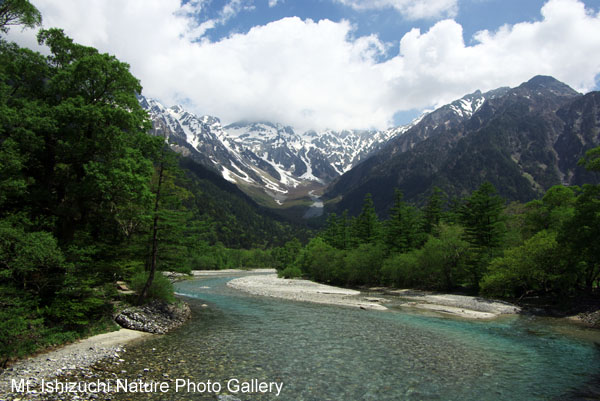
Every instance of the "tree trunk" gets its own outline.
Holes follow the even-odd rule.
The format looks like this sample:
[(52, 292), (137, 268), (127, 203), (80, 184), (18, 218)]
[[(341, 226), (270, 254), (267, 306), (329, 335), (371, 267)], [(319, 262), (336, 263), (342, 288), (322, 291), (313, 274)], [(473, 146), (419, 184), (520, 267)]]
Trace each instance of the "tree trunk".
[(153, 226), (152, 239), (151, 262), (148, 278), (138, 298), (138, 304), (142, 303), (146, 296), (148, 291), (152, 284), (156, 269), (157, 255), (158, 251), (157, 247), (158, 243), (157, 235), (158, 231), (158, 216), (160, 197), (161, 187), (163, 178), (164, 164), (164, 157), (161, 161), (159, 168), (159, 173), (157, 190), (155, 202), (154, 213)]

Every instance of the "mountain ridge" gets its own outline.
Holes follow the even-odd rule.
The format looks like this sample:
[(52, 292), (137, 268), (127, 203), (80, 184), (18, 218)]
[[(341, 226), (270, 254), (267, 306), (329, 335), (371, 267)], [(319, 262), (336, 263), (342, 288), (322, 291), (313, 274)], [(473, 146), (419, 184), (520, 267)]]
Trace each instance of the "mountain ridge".
[[(448, 111), (456, 101), (431, 113), (401, 136), (393, 139), (373, 158), (345, 174), (332, 183), (325, 195), (330, 202), (330, 210), (349, 210), (351, 214), (357, 213), (365, 193), (371, 193), (377, 209), (382, 214), (392, 204), (393, 188), (400, 188), (409, 202), (422, 203), (435, 185), (440, 187), (451, 197), (462, 197), (478, 187), (484, 181), (491, 181), (502, 196), (509, 200), (526, 201), (536, 198), (552, 185), (560, 184), (575, 185), (584, 182), (581, 177), (589, 177), (576, 163), (588, 148), (600, 145), (598, 125), (598, 91), (583, 95), (552, 77), (537, 76), (515, 88), (502, 88), (487, 93), (487, 98), (472, 115), (449, 118)], [(570, 127), (582, 127), (580, 118), (586, 121), (586, 128), (577, 133)]]
[(328, 183), (364, 160), (379, 149), (392, 137), (405, 131), (409, 126), (382, 131), (350, 130), (335, 131), (331, 130), (317, 131), (311, 130), (298, 134), (291, 126), (265, 121), (242, 121), (223, 126), (216, 116), (197, 116), (188, 112), (181, 106), (166, 107), (156, 100), (139, 96), (139, 102), (149, 114), (153, 124), (152, 134), (165, 137), (173, 149), (184, 155), (221, 174), (223, 178), (237, 185), (261, 205), (272, 207), (291, 206), (308, 202), (314, 197), (314, 191), (322, 190)]

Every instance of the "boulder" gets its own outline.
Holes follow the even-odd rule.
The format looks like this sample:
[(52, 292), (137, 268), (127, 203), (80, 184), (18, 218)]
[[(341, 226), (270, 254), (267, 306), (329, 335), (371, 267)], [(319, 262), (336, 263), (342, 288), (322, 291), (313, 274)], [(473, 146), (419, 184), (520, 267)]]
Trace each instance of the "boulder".
[(158, 334), (164, 334), (180, 326), (188, 320), (191, 315), (191, 311), (189, 307), (186, 303), (172, 304), (162, 301), (154, 300), (149, 303), (141, 306), (131, 307), (123, 310), (115, 317), (115, 321), (124, 328)]

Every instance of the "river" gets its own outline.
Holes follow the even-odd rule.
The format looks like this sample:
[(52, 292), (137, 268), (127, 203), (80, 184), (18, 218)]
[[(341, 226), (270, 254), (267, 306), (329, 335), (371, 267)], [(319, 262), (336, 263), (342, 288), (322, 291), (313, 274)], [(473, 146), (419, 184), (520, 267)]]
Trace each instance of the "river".
[[(593, 342), (600, 340), (598, 332), (565, 324), (557, 320), (520, 316), (509, 316), (490, 321), (469, 321), (395, 309), (388, 311), (368, 311), (352, 308), (304, 303), (246, 295), (225, 285), (232, 277), (210, 277), (177, 283), (175, 288), (192, 305), (193, 319), (177, 331), (130, 347), (114, 376), (170, 382), (170, 392), (144, 395), (144, 399), (245, 400), (481, 400), (561, 400), (574, 397), (578, 391), (594, 384), (600, 372), (600, 354)], [(239, 384), (253, 381), (282, 384), (280, 396), (275, 392), (249, 394), (227, 390), (227, 384)], [(221, 385), (218, 395), (208, 389), (180, 387), (178, 393), (174, 392), (176, 380), (187, 383)], [(142, 399), (139, 395), (119, 393), (112, 399)]]
[(317, 194), (316, 196), (314, 189), (308, 192), (312, 202), (313, 202), (309, 208), (305, 213), (303, 217), (306, 219), (314, 217), (318, 217), (322, 215), (324, 206), (323, 202)]

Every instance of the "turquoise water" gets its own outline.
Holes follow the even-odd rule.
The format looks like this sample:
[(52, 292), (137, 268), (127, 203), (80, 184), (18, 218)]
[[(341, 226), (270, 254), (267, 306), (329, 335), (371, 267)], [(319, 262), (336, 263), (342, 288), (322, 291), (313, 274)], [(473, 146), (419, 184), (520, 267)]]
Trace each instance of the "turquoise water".
[[(509, 317), (489, 322), (477, 322), (410, 313), (401, 310), (371, 311), (250, 296), (225, 286), (230, 276), (177, 283), (177, 291), (189, 298), (194, 314), (191, 322), (175, 332), (129, 349), (122, 373), (149, 380), (182, 379), (205, 383), (209, 380), (222, 384), (221, 399), (227, 392), (226, 383), (230, 379), (284, 383), (279, 398), (273, 393), (235, 394), (235, 399), (332, 400), (560, 400), (583, 388), (600, 373), (600, 354), (592, 341), (598, 337), (596, 332), (573, 328), (539, 318)], [(153, 395), (155, 399), (218, 399), (217, 394), (180, 391)]]

